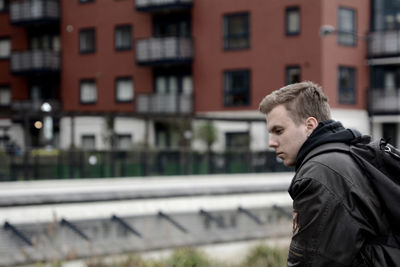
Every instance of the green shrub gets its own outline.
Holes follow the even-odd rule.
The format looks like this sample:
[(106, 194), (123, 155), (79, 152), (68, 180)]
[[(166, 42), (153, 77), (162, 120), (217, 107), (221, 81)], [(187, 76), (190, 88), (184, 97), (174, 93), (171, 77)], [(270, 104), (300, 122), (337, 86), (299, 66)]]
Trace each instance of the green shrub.
[(208, 256), (204, 253), (196, 249), (192, 248), (181, 248), (174, 251), (167, 261), (167, 266), (170, 267), (211, 267), (212, 265), (211, 261)]
[(273, 267), (286, 266), (287, 255), (288, 253), (287, 249), (272, 248), (262, 244), (256, 246), (249, 251), (245, 260), (241, 266), (244, 267)]

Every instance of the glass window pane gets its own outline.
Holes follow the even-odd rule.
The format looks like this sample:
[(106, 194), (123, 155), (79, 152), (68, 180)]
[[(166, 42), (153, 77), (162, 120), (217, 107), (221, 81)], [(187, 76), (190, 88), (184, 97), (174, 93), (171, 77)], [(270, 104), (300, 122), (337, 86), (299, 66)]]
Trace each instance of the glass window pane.
[(0, 87), (0, 106), (9, 106), (11, 103), (11, 91), (9, 87), (7, 86), (4, 86)]
[(81, 84), (80, 92), (81, 94), (81, 102), (84, 103), (92, 103), (97, 101), (97, 90), (96, 85), (94, 81), (82, 81)]
[(118, 50), (123, 50), (130, 49), (131, 47), (131, 27), (129, 26), (121, 26), (116, 28), (115, 37), (115, 48)]
[(11, 43), (10, 39), (0, 39), (0, 58), (9, 58), (11, 53)]
[(82, 135), (81, 138), (81, 145), (82, 149), (87, 150), (94, 150), (95, 148), (95, 136), (93, 135)]
[(117, 80), (117, 101), (131, 101), (133, 98), (134, 94), (134, 90), (133, 83), (132, 79), (119, 79), (121, 80)]
[(91, 30), (81, 30), (80, 35), (80, 43), (79, 41), (80, 47), (80, 52), (85, 53), (93, 53), (95, 50), (95, 32), (92, 28)]
[(351, 67), (339, 67), (339, 103), (344, 104), (355, 104), (356, 100), (355, 89), (355, 69)]
[(250, 88), (249, 77), (250, 75), (248, 69), (243, 71), (239, 71), (225, 72), (224, 76), (224, 102), (225, 106), (244, 106), (250, 104)]
[(300, 12), (299, 8), (295, 8), (291, 7), (293, 8), (288, 8), (286, 11), (286, 19), (287, 19), (286, 24), (287, 30), (286, 28), (286, 33), (290, 35), (291, 34), (299, 34), (300, 30)]
[(158, 76), (157, 78), (156, 76), (156, 92), (159, 93), (166, 93), (167, 91), (167, 86), (166, 77), (162, 76)]
[(132, 148), (132, 136), (129, 134), (121, 134), (117, 135), (117, 148), (121, 150), (128, 150)]
[(338, 25), (339, 23), (339, 34), (338, 36), (339, 40), (339, 44), (346, 45), (355, 45), (355, 12), (353, 9), (339, 8)]
[(175, 76), (170, 76), (169, 79), (169, 92), (174, 94), (177, 93), (178, 93), (178, 78)]
[(238, 14), (236, 15), (226, 15), (224, 18), (224, 49), (241, 49), (249, 47), (249, 14)]
[(183, 83), (182, 81), (183, 85), (182, 92), (185, 94), (192, 94), (193, 92), (193, 84), (192, 77), (190, 76), (184, 76), (183, 79)]
[(290, 84), (299, 82), (301, 81), (300, 72), (300, 67), (295, 66), (291, 66), (286, 68), (286, 84)]

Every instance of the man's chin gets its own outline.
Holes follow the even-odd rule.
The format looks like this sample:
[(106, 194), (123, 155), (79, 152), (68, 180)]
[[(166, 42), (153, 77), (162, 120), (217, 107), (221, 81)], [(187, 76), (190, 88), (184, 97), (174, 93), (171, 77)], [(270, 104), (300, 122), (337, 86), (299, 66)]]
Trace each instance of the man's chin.
[(295, 163), (287, 160), (283, 160), (283, 165), (289, 167), (291, 167), (295, 166)]

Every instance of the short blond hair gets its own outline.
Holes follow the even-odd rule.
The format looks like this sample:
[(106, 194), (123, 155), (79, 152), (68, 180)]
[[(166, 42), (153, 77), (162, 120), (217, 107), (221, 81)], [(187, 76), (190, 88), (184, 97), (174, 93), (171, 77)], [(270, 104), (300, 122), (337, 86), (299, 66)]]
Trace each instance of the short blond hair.
[(284, 105), (288, 111), (290, 116), (295, 123), (298, 124), (309, 117), (315, 117), (319, 123), (320, 122), (331, 119), (330, 108), (328, 103), (328, 99), (319, 85), (310, 81), (302, 82), (291, 84), (274, 91), (270, 94), (264, 97), (259, 106), (259, 111), (264, 114), (268, 114), (274, 108), (279, 105)]

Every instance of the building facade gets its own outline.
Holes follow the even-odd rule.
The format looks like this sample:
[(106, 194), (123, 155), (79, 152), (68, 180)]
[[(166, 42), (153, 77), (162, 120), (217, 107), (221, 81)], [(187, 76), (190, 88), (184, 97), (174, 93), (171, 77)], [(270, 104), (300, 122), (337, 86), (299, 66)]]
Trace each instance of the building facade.
[[(261, 150), (267, 147), (268, 137), (263, 116), (257, 111), (259, 102), (268, 93), (287, 84), (303, 80), (311, 80), (321, 84), (329, 98), (334, 118), (349, 126), (374, 135), (398, 135), (399, 114), (395, 67), (383, 65), (395, 61), (396, 50), (391, 54), (378, 54), (373, 48), (385, 40), (391, 44), (391, 36), (396, 34), (397, 13), (391, 15), (394, 19), (391, 35), (382, 35), (381, 30), (389, 30), (386, 20), (393, 1), (337, 0), (289, 0), (275, 1), (253, 0), (172, 0), (164, 1), (142, 0), (37, 0), (12, 1), (0, 0), (0, 104), (2, 108), (0, 128), (3, 143), (14, 143), (22, 148), (50, 146), (63, 149), (75, 148), (90, 149), (132, 149), (136, 147), (173, 147), (190, 146), (195, 149), (205, 149), (206, 145), (197, 138), (197, 129), (209, 120), (214, 124), (218, 138), (212, 148), (216, 150), (239, 148)], [(377, 88), (387, 88), (397, 93), (397, 98), (389, 97), (392, 102), (397, 101), (397, 109), (383, 112), (376, 110)], [(318, 33), (323, 25), (333, 25), (336, 34), (324, 36)], [(370, 31), (376, 43), (368, 46), (365, 38)]]

